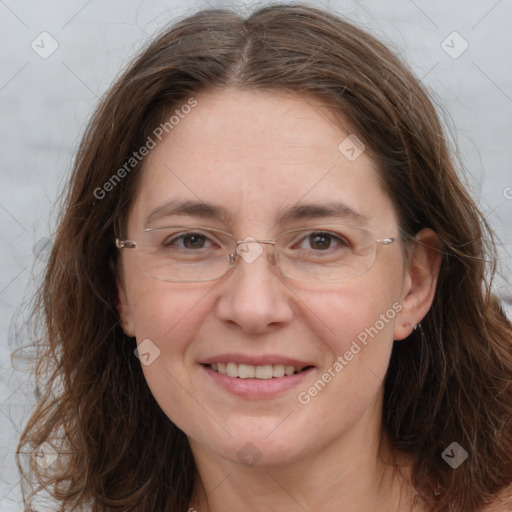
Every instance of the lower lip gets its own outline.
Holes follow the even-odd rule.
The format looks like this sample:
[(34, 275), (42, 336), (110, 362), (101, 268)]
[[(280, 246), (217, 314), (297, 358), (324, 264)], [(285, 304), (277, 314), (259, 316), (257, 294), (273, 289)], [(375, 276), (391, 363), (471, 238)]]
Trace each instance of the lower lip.
[(302, 382), (315, 368), (311, 367), (296, 374), (289, 376), (267, 379), (258, 379), (252, 378), (246, 379), (230, 377), (215, 371), (208, 366), (200, 365), (213, 380), (218, 385), (225, 390), (239, 396), (246, 398), (270, 398), (296, 386)]

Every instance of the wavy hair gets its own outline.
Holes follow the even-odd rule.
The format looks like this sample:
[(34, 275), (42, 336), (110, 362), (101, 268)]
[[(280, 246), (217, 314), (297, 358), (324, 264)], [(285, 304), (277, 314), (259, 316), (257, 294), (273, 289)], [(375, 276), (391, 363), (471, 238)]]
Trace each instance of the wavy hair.
[[(303, 4), (263, 6), (245, 18), (230, 10), (204, 10), (181, 20), (161, 33), (142, 50), (101, 100), (79, 145), (59, 219), (54, 243), (33, 311), (33, 321), (40, 325), (35, 373), (41, 397), (21, 436), (17, 456), (26, 506), (39, 488), (44, 487), (59, 504), (61, 512), (88, 506), (94, 511), (179, 512), (187, 509), (194, 488), (196, 468), (186, 436), (166, 417), (151, 394), (134, 351), (137, 344), (122, 331), (117, 312), (115, 226), (125, 221), (144, 162), (112, 183), (113, 173), (124, 166), (169, 112), (204, 90), (232, 87), (244, 90), (290, 91), (315, 98), (346, 118), (378, 166), (381, 179), (397, 210), (401, 231), (412, 239), (421, 228), (433, 228), (442, 243), (442, 261), (434, 302), (420, 327), (405, 340), (395, 343), (386, 377), (382, 425), (392, 447), (413, 454), (412, 483), (432, 511), (477, 512), (512, 483), (512, 326), (491, 288), (496, 262), (494, 235), (457, 174), (459, 169), (432, 100), (416, 77), (385, 45), (346, 19)], [(22, 468), (22, 453), (29, 453), (47, 441), (59, 454), (57, 461), (45, 470), (31, 460)], [(469, 458), (454, 471), (440, 455), (455, 440), (469, 453)]]

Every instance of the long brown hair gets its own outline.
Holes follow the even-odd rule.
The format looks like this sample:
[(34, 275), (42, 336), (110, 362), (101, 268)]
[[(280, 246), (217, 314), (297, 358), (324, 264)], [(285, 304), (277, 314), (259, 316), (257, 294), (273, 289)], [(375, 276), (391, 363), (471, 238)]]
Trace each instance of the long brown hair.
[[(293, 4), (264, 6), (246, 19), (228, 10), (205, 10), (183, 20), (163, 32), (142, 51), (104, 97), (91, 120), (78, 151), (43, 282), (35, 301), (34, 317), (43, 327), (38, 342), (40, 350), (36, 374), (42, 397), (21, 438), (18, 451), (26, 454), (47, 441), (60, 455), (47, 470), (32, 462), (24, 468), (18, 455), (26, 502), (31, 501), (26, 486), (36, 487), (34, 476), (59, 503), (62, 511), (90, 503), (94, 511), (173, 512), (187, 510), (194, 486), (196, 469), (187, 438), (163, 413), (149, 390), (134, 351), (137, 344), (122, 331), (117, 313), (115, 225), (124, 221), (143, 166), (143, 161), (114, 181), (112, 177), (146, 141), (169, 112), (204, 90), (228, 87), (290, 91), (317, 98), (350, 121), (352, 128), (379, 166), (382, 180), (398, 212), (401, 231), (411, 238), (424, 227), (435, 230), (443, 245), (441, 270), (433, 306), (420, 325), (406, 340), (395, 343), (385, 383), (383, 430), (394, 448), (414, 454), (413, 484), (433, 511), (476, 511), (512, 483), (512, 328), (491, 288), (496, 258), (492, 231), (460, 181), (435, 108), (419, 81), (383, 44), (345, 19), (309, 6)], [(442, 459), (442, 453), (454, 440), (470, 454), (467, 460), (455, 470)]]

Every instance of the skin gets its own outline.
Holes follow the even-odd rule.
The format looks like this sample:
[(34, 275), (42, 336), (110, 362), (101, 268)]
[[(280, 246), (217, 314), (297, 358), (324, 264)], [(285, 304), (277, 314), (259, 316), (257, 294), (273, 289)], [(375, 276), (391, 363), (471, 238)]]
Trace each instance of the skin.
[[(264, 246), (264, 255), (250, 264), (240, 260), (232, 272), (214, 282), (174, 283), (159, 281), (141, 272), (134, 250), (122, 250), (119, 311), (124, 331), (140, 343), (148, 338), (160, 349), (160, 356), (143, 369), (147, 383), (163, 411), (188, 437), (198, 470), (196, 494), (190, 505), (200, 512), (229, 510), (268, 511), (294, 511), (313, 510), (354, 512), (364, 510), (409, 511), (414, 493), (408, 482), (409, 458), (395, 454), (405, 467), (398, 477), (378, 457), (384, 378), (394, 340), (404, 340), (427, 313), (433, 299), (440, 262), (435, 233), (425, 229), (417, 235), (422, 242), (406, 265), (400, 242), (378, 247), (376, 263), (366, 274), (342, 283), (306, 283), (284, 279), (270, 263), (271, 246)], [(142, 178), (128, 217), (126, 238), (137, 238), (150, 211), (172, 198), (198, 200), (223, 205), (234, 218), (228, 220), (181, 217), (172, 220), (228, 230), (240, 240), (248, 236), (270, 240), (286, 229), (322, 224), (320, 219), (277, 226), (273, 219), (280, 208), (302, 202), (342, 201), (370, 217), (368, 227), (379, 239), (399, 233), (394, 205), (380, 184), (376, 166), (364, 152), (352, 163), (337, 148), (350, 133), (349, 122), (336, 124), (322, 105), (310, 98), (279, 92), (247, 92), (223, 89), (195, 96), (199, 104), (146, 157)], [(227, 351), (256, 355), (279, 354), (305, 360), (316, 366), (304, 383), (271, 399), (243, 399), (219, 388), (198, 362)], [(298, 402), (297, 393), (308, 389), (350, 346), (359, 333), (373, 324), (397, 302), (402, 309), (306, 406)], [(249, 442), (255, 446), (262, 456), (252, 468), (241, 463), (236, 453)]]

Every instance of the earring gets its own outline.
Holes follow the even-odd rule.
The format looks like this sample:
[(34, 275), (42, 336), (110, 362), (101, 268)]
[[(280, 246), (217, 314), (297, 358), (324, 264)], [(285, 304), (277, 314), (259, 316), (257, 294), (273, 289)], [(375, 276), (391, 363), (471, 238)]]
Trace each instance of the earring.
[(418, 328), (419, 324), (413, 324), (413, 330), (416, 330)]

